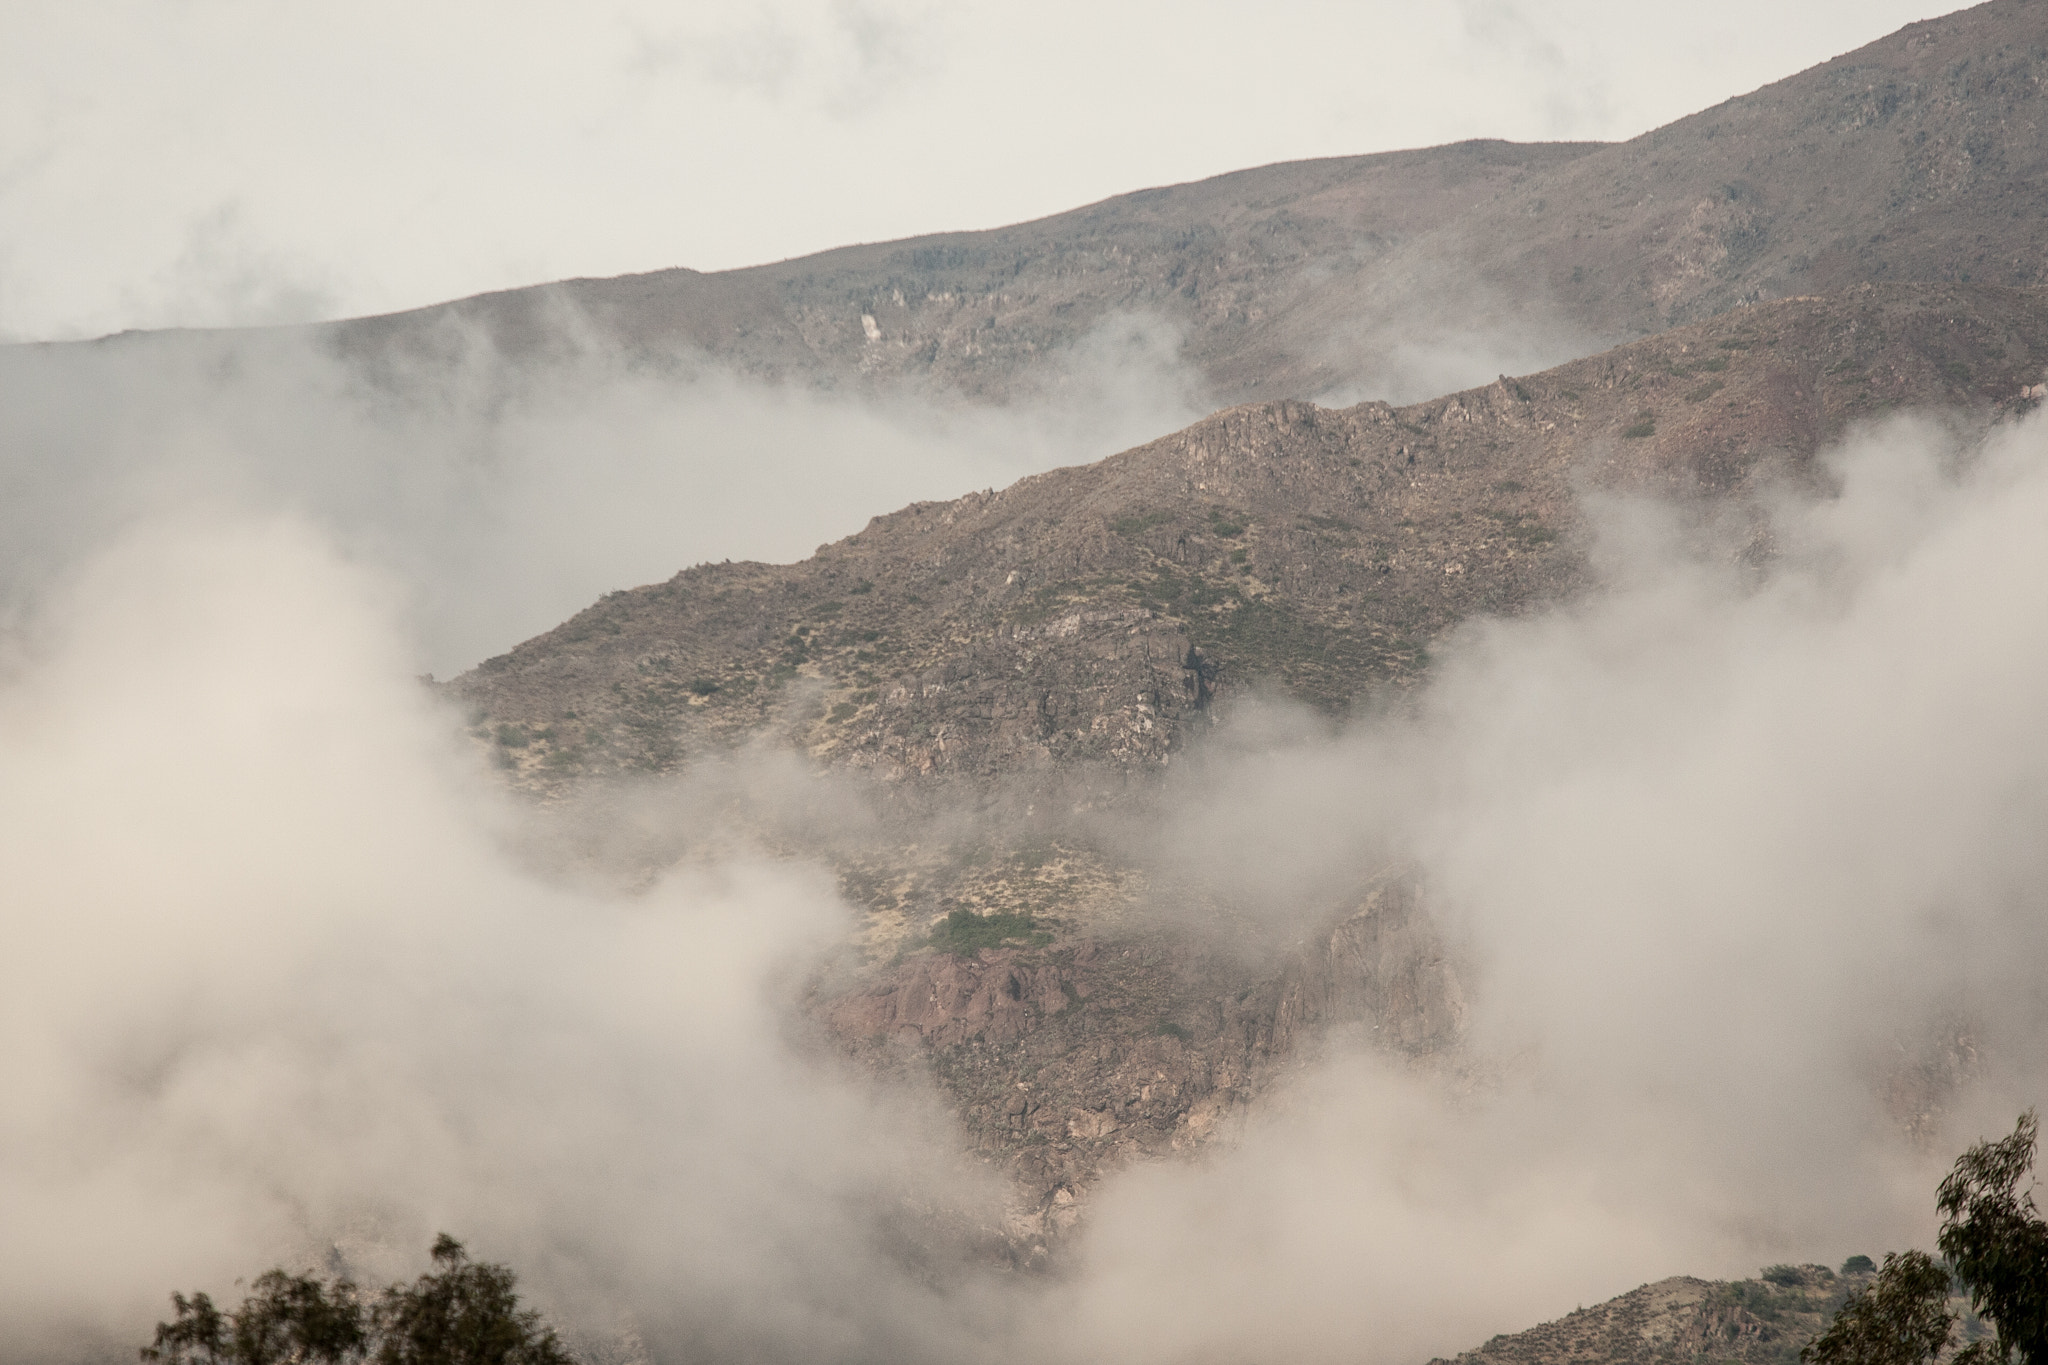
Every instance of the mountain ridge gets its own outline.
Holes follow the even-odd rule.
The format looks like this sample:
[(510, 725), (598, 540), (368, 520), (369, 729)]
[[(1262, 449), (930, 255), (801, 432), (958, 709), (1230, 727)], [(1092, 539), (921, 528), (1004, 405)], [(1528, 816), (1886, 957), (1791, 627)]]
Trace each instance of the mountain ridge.
[(1625, 141), (1605, 144), (1462, 142), (1441, 147), (1273, 165), (1125, 195), (1010, 227), (866, 244), (725, 272), (668, 271), (496, 293), (385, 318), (330, 325), (333, 342), (355, 355), (408, 346), (449, 320), (483, 328), (510, 351), (539, 345), (564, 306), (634, 353), (688, 354), (766, 379), (832, 388), (950, 394), (992, 403), (1058, 392), (1089, 339), (1135, 316), (1178, 335), (1180, 355), (1218, 406), (1280, 398), (1381, 397), (1403, 402), (1469, 386), (1497, 370), (1525, 372), (1752, 302), (1910, 279), (2031, 286), (2048, 281), (2048, 220), (2026, 211), (2048, 184), (2041, 95), (2048, 70), (2048, 8), (2038, 0), (1997, 0), (1913, 25), (1845, 55)]

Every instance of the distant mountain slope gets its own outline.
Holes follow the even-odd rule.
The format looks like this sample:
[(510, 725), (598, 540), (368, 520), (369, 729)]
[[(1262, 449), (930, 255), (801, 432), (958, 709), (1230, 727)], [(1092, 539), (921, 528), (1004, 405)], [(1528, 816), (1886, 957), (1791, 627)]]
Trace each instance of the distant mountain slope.
[(428, 309), (339, 325), (337, 336), (348, 350), (371, 353), (431, 336), (433, 326), (450, 317), (484, 325), (510, 350), (544, 346), (566, 303), (631, 348), (657, 353), (695, 351), (761, 377), (838, 387), (914, 387), (996, 402), (1055, 389), (1090, 330), (1122, 314), (1164, 321), (1185, 332), (1185, 356), (1221, 400), (1303, 395), (1316, 388), (1294, 364), (1272, 374), (1274, 336), (1298, 350), (1285, 319), (1331, 280), (1484, 206), (1508, 186), (1594, 150), (1599, 144), (1520, 144), (1477, 140), (1439, 148), (1273, 165), (1185, 185), (1146, 190), (1015, 227), (842, 248), (773, 265), (708, 274), (683, 269), (501, 292)]
[(601, 773), (669, 769), (760, 734), (776, 734), (828, 763), (893, 777), (984, 777), (1054, 767), (1122, 771), (1166, 762), (1215, 695), (1265, 682), (1328, 709), (1417, 674), (1428, 640), (1472, 612), (1513, 612), (1576, 588), (1585, 576), (1573, 482), (1721, 496), (1791, 473), (1854, 421), (1902, 405), (1953, 407), (1982, 419), (2011, 408), (2048, 365), (2048, 292), (1975, 285), (1866, 286), (1838, 299), (1800, 299), (1743, 309), (1547, 371), (1399, 409), (1373, 403), (1336, 411), (1293, 402), (1240, 407), (1098, 464), (1051, 471), (997, 492), (899, 510), (798, 565), (698, 565), (661, 584), (620, 592), (450, 684), (523, 781), (548, 789)]
[(1280, 165), (1130, 195), (1016, 227), (841, 249), (778, 264), (708, 275), (682, 270), (513, 291), (338, 328), (342, 345), (367, 353), (420, 338), (450, 315), (485, 323), (511, 347), (537, 344), (566, 300), (632, 347), (699, 351), (750, 373), (835, 386), (927, 387), (993, 401), (1056, 389), (1090, 331), (1121, 313), (1159, 317), (1184, 332), (1184, 355), (1220, 403), (1348, 393), (1420, 397), (1504, 370), (1538, 369), (1623, 338), (1703, 319), (1742, 303), (1899, 280), (2048, 283), (2047, 3), (1997, 0), (1898, 33), (1830, 62), (1621, 144), (1521, 145), (1493, 142)]

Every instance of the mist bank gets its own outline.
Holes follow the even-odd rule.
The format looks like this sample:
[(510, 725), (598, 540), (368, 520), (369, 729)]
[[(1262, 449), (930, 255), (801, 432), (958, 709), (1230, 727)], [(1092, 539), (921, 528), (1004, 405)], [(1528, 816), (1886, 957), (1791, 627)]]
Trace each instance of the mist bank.
[(224, 515), (293, 515), (320, 529), (348, 558), (382, 573), (398, 590), (417, 671), (455, 672), (551, 626), (618, 586), (659, 580), (692, 563), (724, 559), (794, 560), (861, 526), (872, 512), (1010, 482), (1048, 467), (1092, 460), (1190, 422), (1209, 406), (1178, 358), (1179, 334), (1153, 317), (1114, 315), (1048, 363), (1046, 398), (1010, 406), (972, 405), (956, 395), (843, 393), (745, 379), (692, 353), (632, 350), (603, 335), (567, 302), (557, 300), (538, 331), (507, 351), (488, 329), (446, 315), (396, 348), (343, 347), (331, 331), (282, 329), (128, 335), (88, 344), (0, 347), (0, 473), (13, 491), (0, 512), (0, 603), (15, 612), (114, 538), (168, 508), (202, 507)]
[[(1768, 505), (1776, 560), (1746, 565), (1686, 508), (1618, 502), (1598, 511), (1606, 589), (1562, 608), (1462, 628), (1413, 705), (1340, 727), (1281, 705), (1243, 711), (1170, 779), (1155, 817), (1092, 830), (1138, 864), (1172, 865), (1283, 934), (1310, 935), (1351, 879), (1407, 866), (1468, 988), (1466, 1044), (1448, 1066), (1418, 1069), (1357, 1036), (1339, 1039), (1191, 1161), (1133, 1169), (1102, 1184), (1074, 1253), (1052, 1277), (1005, 1269), (1002, 1190), (960, 1147), (929, 1087), (853, 1074), (806, 1041), (796, 995), (858, 925), (822, 868), (739, 838), (627, 893), (530, 869), (522, 817), (416, 683), (405, 594), (308, 517), (153, 516), (54, 580), (18, 626), (0, 701), (0, 837), (10, 871), (0, 1183), (8, 1228), (0, 1308), (21, 1359), (125, 1358), (178, 1288), (215, 1291), (274, 1262), (392, 1276), (442, 1227), (509, 1263), (579, 1340), (621, 1355), (1185, 1361), (1262, 1354), (1400, 1362), (1446, 1353), (1668, 1273), (1722, 1274), (1927, 1242), (1934, 1182), (1955, 1151), (2042, 1092), (2044, 725), (2034, 697), (2048, 657), (2047, 442), (2034, 419), (1965, 450), (1936, 423), (1903, 421), (1859, 434), (1831, 458), (1838, 491)], [(746, 778), (753, 801), (860, 836), (858, 802), (777, 759)], [(715, 833), (718, 803), (678, 799), (672, 810)]]
[[(1157, 817), (1121, 827), (1139, 857), (1309, 940), (1345, 886), (1390, 863), (1409, 869), (1466, 987), (1465, 1053), (1450, 1067), (1421, 1074), (1359, 1037), (1301, 1076), (1204, 1167), (1148, 1169), (1106, 1189), (1086, 1248), (1093, 1317), (1158, 1361), (1259, 1352), (1332, 1359), (1368, 1340), (1375, 1360), (1441, 1355), (1672, 1273), (1739, 1276), (1771, 1261), (1820, 1261), (1932, 1242), (1934, 1187), (1953, 1156), (2048, 1090), (2048, 916), (2043, 913), (2048, 732), (2036, 700), (2048, 647), (2039, 520), (2048, 507), (2048, 435), (2037, 416), (1966, 443), (1933, 418), (1899, 420), (1859, 432), (1826, 459), (1832, 494), (1760, 499), (1771, 558), (1756, 562), (1753, 521), (1693, 505), (1613, 501), (1592, 509), (1605, 588), (1554, 611), (1470, 623), (1439, 644), (1430, 686), (1410, 704), (1349, 728), (1273, 702), (1246, 706), (1165, 785)], [(1209, 1307), (1233, 1297), (1262, 1305), (1242, 1315)]]

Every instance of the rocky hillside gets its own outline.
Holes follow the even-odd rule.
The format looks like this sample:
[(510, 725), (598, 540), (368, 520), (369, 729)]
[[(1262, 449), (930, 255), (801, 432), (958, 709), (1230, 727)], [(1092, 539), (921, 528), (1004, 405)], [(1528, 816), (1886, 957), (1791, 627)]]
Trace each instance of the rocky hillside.
[(1134, 451), (948, 503), (912, 505), (794, 565), (700, 564), (663, 583), (619, 592), (450, 684), (520, 784), (556, 792), (594, 775), (667, 770), (769, 734), (829, 764), (899, 780), (1085, 768), (1114, 776), (1167, 763), (1221, 695), (1266, 684), (1331, 710), (1418, 675), (1430, 639), (1473, 612), (1515, 612), (1583, 583), (1577, 484), (1726, 498), (1774, 477), (1805, 477), (1812, 454), (1857, 421), (1903, 405), (1952, 407), (1986, 419), (2017, 409), (2048, 366), (2048, 292), (1975, 285), (1866, 286), (1834, 299), (1797, 299), (1732, 312), (1543, 372), (1399, 409), (1374, 402), (1336, 411), (1294, 401), (1237, 407)]
[(682, 270), (513, 291), (335, 329), (336, 342), (359, 355), (418, 347), (450, 316), (484, 325), (513, 351), (544, 344), (565, 302), (638, 351), (701, 353), (759, 375), (841, 387), (914, 386), (997, 400), (1058, 388), (1076, 342), (1117, 313), (1156, 315), (1184, 331), (1184, 354), (1220, 403), (1398, 391), (1411, 352), (1515, 354), (1541, 365), (1759, 301), (1909, 280), (2034, 285), (2048, 282), (2048, 147), (2042, 104), (2048, 69), (2048, 6), (2037, 0), (1996, 0), (1901, 32), (1800, 74), (1620, 144), (1518, 145), (1494, 142), (1280, 165), (1126, 196), (1021, 226), (837, 250), (773, 265), (711, 274)]
[[(1819, 478), (1812, 456), (1856, 422), (1904, 406), (1939, 406), (1985, 424), (2035, 405), (2048, 361), (2048, 291), (1974, 285), (1887, 285), (1745, 308), (1556, 368), (1405, 408), (1249, 404), (1100, 463), (1038, 475), (1004, 490), (899, 510), (797, 565), (701, 564), (661, 584), (622, 591), (445, 686), (512, 782), (596, 829), (585, 854), (657, 869), (719, 822), (751, 822), (747, 837), (832, 863), (863, 918), (856, 952), (812, 986), (807, 1010), (834, 1047), (873, 1066), (927, 1068), (955, 1098), (967, 1142), (1017, 1177), (1013, 1233), (1027, 1256), (1072, 1223), (1092, 1181), (1121, 1161), (1197, 1144), (1277, 1073), (1340, 1029), (1411, 1060), (1456, 1064), (1461, 988), (1414, 888), (1389, 871), (1333, 897), (1308, 936), (1282, 945), (1233, 938), (1231, 905), (1097, 836), (1087, 813), (1146, 800), (1232, 697), (1267, 687), (1335, 712), (1421, 677), (1432, 639), (1471, 614), (1519, 611), (1588, 583), (1579, 495), (1586, 488), (1650, 490), (1716, 506), (1771, 481)], [(850, 833), (822, 817), (747, 813), (739, 797), (711, 801), (684, 840), (630, 847), (605, 793), (633, 774), (701, 773), (742, 752), (791, 754), (878, 814)]]
[[(966, 1142), (1016, 1177), (1011, 1244), (1032, 1257), (1073, 1224), (1094, 1180), (1121, 1161), (1199, 1144), (1291, 1062), (1344, 1030), (1417, 1064), (1456, 1068), (1463, 997), (1417, 888), (1381, 868), (1310, 909), (1315, 930), (1280, 943), (1246, 938), (1232, 904), (1101, 835), (1100, 812), (1145, 806), (1233, 698), (1264, 688), (1336, 714), (1399, 695), (1427, 672), (1431, 642), (1473, 615), (1521, 612), (1590, 585), (1583, 493), (1647, 491), (1722, 510), (1774, 482), (1817, 483), (1816, 453), (1859, 421), (1916, 406), (1987, 425), (2038, 403), (2048, 356), (2038, 99), (2048, 67), (2048, 4), (1994, 0), (1617, 147), (1485, 145), (1279, 167), (1126, 198), (1018, 228), (848, 250), (752, 271), (586, 282), (455, 305), (513, 347), (542, 346), (560, 297), (647, 352), (693, 348), (764, 375), (841, 385), (925, 384), (1001, 401), (1057, 381), (1060, 353), (1118, 310), (1168, 315), (1214, 390), (1253, 399), (1133, 451), (943, 504), (911, 505), (796, 564), (705, 564), (605, 599), (444, 687), (511, 782), (569, 816), (584, 857), (650, 873), (722, 830), (831, 863), (862, 918), (855, 949), (810, 984), (806, 1013), (828, 1044), (872, 1067), (927, 1071), (955, 1100)], [(1394, 318), (1463, 328), (1478, 308), (1571, 353), (1587, 335), (1650, 335), (1536, 372), (1404, 406), (1301, 402), (1369, 370)], [(687, 835), (638, 835), (620, 779), (710, 772), (741, 754), (781, 754), (866, 812), (857, 830), (733, 790), (706, 801)], [(1672, 1326), (1657, 1351), (1763, 1317), (1674, 1289), (1641, 1311)], [(342, 327), (336, 337), (362, 355), (402, 356), (434, 313)]]
[[(1823, 1329), (1849, 1296), (1870, 1284), (1868, 1272), (1836, 1274), (1822, 1265), (1777, 1265), (1748, 1280), (1720, 1282), (1678, 1277), (1643, 1286), (1609, 1301), (1517, 1334), (1498, 1336), (1477, 1349), (1431, 1365), (1664, 1365), (1668, 1362), (1738, 1362), (1742, 1365), (1797, 1365), (1800, 1349)], [(1960, 1340), (1973, 1340), (1985, 1332), (1964, 1298), (1950, 1300), (1962, 1324)]]
[(1797, 1365), (1799, 1348), (1819, 1333), (1852, 1291), (1868, 1283), (1869, 1275), (1837, 1275), (1821, 1266), (1776, 1266), (1753, 1279), (1720, 1283), (1680, 1276), (1644, 1286), (1609, 1301), (1517, 1334), (1498, 1336), (1477, 1349), (1430, 1365), (1662, 1365), (1666, 1362), (1739, 1362), (1743, 1365)]

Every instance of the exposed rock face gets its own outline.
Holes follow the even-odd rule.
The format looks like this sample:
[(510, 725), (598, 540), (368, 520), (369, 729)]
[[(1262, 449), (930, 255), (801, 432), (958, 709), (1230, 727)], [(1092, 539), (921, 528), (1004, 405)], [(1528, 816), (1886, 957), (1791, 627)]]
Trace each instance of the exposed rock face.
[(1041, 950), (1004, 947), (965, 957), (921, 952), (871, 974), (860, 986), (817, 1003), (823, 1022), (851, 1053), (885, 1065), (892, 1055), (925, 1056), (957, 1102), (977, 1148), (1017, 1178), (1017, 1230), (1029, 1239), (1055, 1236), (1077, 1220), (1087, 1189), (1103, 1174), (1130, 1159), (1191, 1148), (1267, 1084), (1283, 1062), (1300, 1061), (1337, 1028), (1398, 1057), (1429, 1058), (1454, 1048), (1464, 1012), (1459, 988), (1436, 935), (1410, 888), (1396, 881), (1373, 890), (1359, 907), (1301, 948), (1279, 959), (1248, 962), (1173, 933), (1067, 937)]

